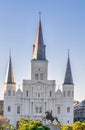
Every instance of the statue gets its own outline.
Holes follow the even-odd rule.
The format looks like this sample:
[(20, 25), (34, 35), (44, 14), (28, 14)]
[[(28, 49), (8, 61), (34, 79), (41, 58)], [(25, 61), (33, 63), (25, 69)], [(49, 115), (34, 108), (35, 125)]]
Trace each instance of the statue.
[(42, 118), (45, 119), (50, 120), (52, 123), (55, 119), (58, 123), (59, 122), (57, 117), (53, 117), (52, 115), (52, 111), (47, 111), (45, 112), (46, 116)]

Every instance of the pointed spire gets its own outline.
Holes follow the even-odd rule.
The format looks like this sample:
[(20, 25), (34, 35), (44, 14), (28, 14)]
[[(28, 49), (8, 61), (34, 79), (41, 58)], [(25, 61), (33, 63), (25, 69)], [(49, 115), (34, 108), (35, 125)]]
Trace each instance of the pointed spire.
[(69, 49), (68, 52), (68, 57), (66, 70), (64, 82), (64, 84), (73, 84), (73, 80), (72, 75), (70, 62), (69, 53)]
[(35, 45), (33, 45), (33, 59), (40, 60), (46, 60), (45, 53), (45, 48), (46, 46), (44, 44), (42, 31), (41, 20), (41, 14), (39, 11), (39, 18), (38, 31), (37, 32)]
[(5, 83), (14, 84), (15, 84), (14, 80), (14, 76), (13, 71), (11, 58), (11, 51), (10, 49), (9, 61), (7, 70)]

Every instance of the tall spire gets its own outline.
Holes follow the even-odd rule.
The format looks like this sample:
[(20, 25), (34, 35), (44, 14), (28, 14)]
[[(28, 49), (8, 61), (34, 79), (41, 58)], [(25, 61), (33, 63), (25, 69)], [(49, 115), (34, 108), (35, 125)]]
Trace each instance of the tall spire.
[(33, 45), (33, 59), (40, 60), (46, 60), (45, 53), (45, 48), (46, 46), (44, 44), (42, 31), (41, 20), (41, 14), (39, 11), (39, 18), (38, 31), (37, 32), (35, 45)]
[(64, 82), (64, 84), (73, 84), (73, 80), (72, 75), (70, 62), (69, 53), (69, 49), (68, 52), (68, 57), (66, 70)]
[(7, 71), (6, 76), (5, 83), (14, 84), (15, 84), (14, 80), (14, 76), (13, 71), (11, 58), (11, 52), (10, 50), (9, 61)]

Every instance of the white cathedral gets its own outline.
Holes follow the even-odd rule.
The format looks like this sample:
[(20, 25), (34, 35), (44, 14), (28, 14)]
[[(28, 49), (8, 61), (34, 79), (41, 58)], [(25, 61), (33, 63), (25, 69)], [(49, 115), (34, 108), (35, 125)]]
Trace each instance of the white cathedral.
[(23, 117), (24, 117), (30, 120), (31, 119), (38, 120), (36, 119), (41, 119), (45, 116), (45, 112), (48, 111), (52, 111), (52, 115), (55, 117), (57, 117), (59, 121), (63, 124), (65, 124), (69, 123), (69, 124), (73, 123), (74, 114), (73, 110), (74, 94), (74, 85), (72, 77), (70, 61), (69, 55), (68, 55), (66, 71), (63, 85), (62, 86), (62, 91), (58, 88), (57, 92), (56, 89), (56, 81), (54, 80), (48, 80), (48, 61), (46, 58), (46, 45), (44, 45), (43, 36), (42, 32), (41, 19), (39, 18), (38, 28), (35, 45), (33, 45), (33, 56), (31, 62), (31, 79), (29, 80), (23, 80), (22, 86), (22, 90), (20, 89), (16, 90), (16, 82), (14, 81), (14, 77), (12, 64), (11, 55), (9, 58), (8, 66), (7, 70), (6, 79), (4, 85), (4, 116), (8, 118), (11, 124), (16, 125), (19, 120)]

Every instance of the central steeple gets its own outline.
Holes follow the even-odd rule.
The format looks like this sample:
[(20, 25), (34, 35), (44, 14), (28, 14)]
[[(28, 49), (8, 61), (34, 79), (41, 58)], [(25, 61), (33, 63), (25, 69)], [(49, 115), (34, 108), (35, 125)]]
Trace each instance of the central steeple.
[(38, 29), (36, 37), (36, 41), (34, 46), (33, 44), (33, 59), (40, 60), (46, 60), (45, 52), (45, 48), (46, 46), (44, 44), (42, 31), (41, 18), (39, 13), (39, 18)]

